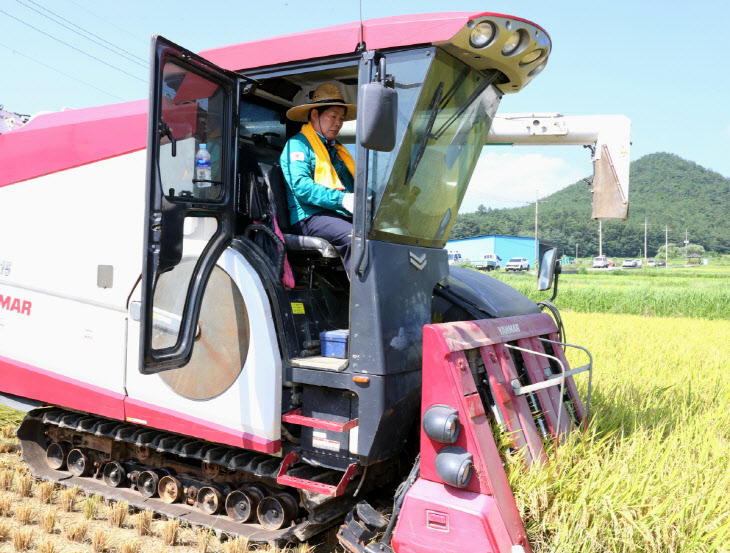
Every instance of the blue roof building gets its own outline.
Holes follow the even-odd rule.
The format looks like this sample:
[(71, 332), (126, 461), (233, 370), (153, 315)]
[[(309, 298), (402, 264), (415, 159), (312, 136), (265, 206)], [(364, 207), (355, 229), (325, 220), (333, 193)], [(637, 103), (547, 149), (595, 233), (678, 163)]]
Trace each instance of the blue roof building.
[(457, 251), (461, 253), (463, 262), (467, 260), (474, 261), (482, 258), (482, 254), (493, 253), (501, 258), (500, 267), (503, 268), (509, 259), (515, 257), (524, 257), (529, 260), (531, 268), (535, 266), (535, 238), (498, 235), (491, 235), (464, 239), (447, 241), (445, 248), (449, 251)]

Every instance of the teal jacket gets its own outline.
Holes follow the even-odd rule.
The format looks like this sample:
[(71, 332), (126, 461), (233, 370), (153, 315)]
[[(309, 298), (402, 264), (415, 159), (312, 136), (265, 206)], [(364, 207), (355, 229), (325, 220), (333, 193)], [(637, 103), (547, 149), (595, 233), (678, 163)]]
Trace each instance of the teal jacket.
[[(338, 176), (346, 191), (334, 190), (317, 183), (313, 179), (316, 163), (316, 157), (309, 143), (303, 134), (299, 133), (291, 138), (286, 144), (280, 157), (280, 164), (285, 178), (288, 184), (287, 195), (290, 218), (290, 224), (294, 224), (312, 215), (325, 211), (333, 211), (346, 217), (352, 215), (341, 207), (345, 192), (354, 192), (354, 179), (334, 148), (329, 149), (332, 163)], [(324, 137), (318, 136), (325, 144)]]

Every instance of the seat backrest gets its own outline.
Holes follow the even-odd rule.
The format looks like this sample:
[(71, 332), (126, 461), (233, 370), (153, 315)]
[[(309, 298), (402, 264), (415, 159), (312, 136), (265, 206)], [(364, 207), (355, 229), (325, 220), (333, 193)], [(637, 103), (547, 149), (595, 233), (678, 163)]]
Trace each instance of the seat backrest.
[(279, 164), (275, 163), (269, 172), (268, 177), (268, 181), (272, 198), (274, 202), (275, 215), (280, 229), (282, 233), (289, 233), (290, 229), (290, 222), (287, 195), (287, 184), (282, 170)]

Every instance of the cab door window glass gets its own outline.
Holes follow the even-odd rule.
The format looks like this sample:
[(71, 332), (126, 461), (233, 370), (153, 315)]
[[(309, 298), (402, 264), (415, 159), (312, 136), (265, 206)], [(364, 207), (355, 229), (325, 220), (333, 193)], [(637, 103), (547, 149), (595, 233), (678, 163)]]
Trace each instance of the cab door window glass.
[[(162, 126), (159, 157), (160, 179), (163, 193), (170, 199), (177, 197), (214, 201), (222, 199), (223, 184), (222, 179), (223, 156), (222, 139), (223, 119), (225, 112), (225, 96), (223, 88), (215, 82), (173, 62), (166, 62), (163, 68), (163, 89), (161, 109)], [(196, 173), (196, 155), (204, 144), (210, 156), (211, 174), (209, 179), (198, 179)]]

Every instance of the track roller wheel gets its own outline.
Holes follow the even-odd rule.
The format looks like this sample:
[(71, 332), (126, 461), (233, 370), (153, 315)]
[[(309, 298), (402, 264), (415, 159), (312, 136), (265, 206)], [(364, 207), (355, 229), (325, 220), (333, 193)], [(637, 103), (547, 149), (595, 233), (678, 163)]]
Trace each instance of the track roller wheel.
[(145, 471), (140, 473), (137, 482), (137, 487), (140, 493), (144, 496), (150, 498), (154, 497), (157, 493), (160, 477), (155, 471)]
[(173, 476), (168, 475), (161, 478), (158, 485), (158, 492), (161, 499), (168, 504), (179, 502), (183, 498), (184, 494), (183, 486), (180, 480)]
[(259, 504), (257, 510), (257, 514), (259, 522), (265, 529), (271, 531), (280, 529), (288, 526), (298, 513), (298, 508), (297, 501), (289, 494), (283, 493), (278, 495), (266, 497)]
[(127, 480), (126, 471), (120, 463), (116, 461), (110, 461), (105, 466), (103, 472), (103, 481), (109, 486), (115, 488), (125, 485)]
[(265, 495), (257, 488), (252, 487), (247, 489), (233, 491), (227, 496), (225, 506), (228, 516), (233, 520), (237, 522), (250, 522), (256, 515), (258, 505)]
[(46, 461), (49, 467), (54, 470), (63, 470), (66, 466), (66, 460), (69, 450), (68, 445), (64, 443), (53, 442), (48, 447), (46, 451)]
[(89, 475), (92, 468), (92, 464), (86, 454), (80, 449), (72, 449), (68, 454), (66, 461), (69, 471), (75, 476), (81, 477)]
[(205, 476), (208, 480), (212, 480), (216, 478), (220, 473), (220, 466), (215, 464), (203, 461), (201, 465), (202, 470)]
[(217, 514), (223, 506), (223, 495), (217, 488), (209, 486), (201, 487), (197, 495), (197, 507), (207, 514)]

